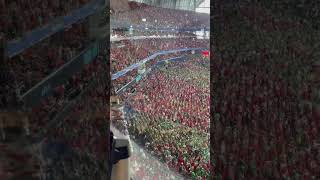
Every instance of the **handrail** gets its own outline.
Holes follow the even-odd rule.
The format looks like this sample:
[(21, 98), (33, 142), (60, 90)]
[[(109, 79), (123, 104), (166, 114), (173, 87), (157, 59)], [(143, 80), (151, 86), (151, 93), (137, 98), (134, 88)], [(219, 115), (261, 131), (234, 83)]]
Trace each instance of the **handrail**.
[(58, 17), (52, 21), (48, 24), (36, 29), (31, 31), (31, 32), (26, 33), (26, 35), (20, 39), (8, 42), (6, 49), (6, 55), (10, 58), (20, 53), (26, 49), (58, 32), (67, 27), (97, 12), (97, 10), (98, 10), (104, 7), (100, 5), (105, 2), (103, 1), (105, 0), (92, 0), (92, 1), (80, 8), (72, 11), (70, 15)]

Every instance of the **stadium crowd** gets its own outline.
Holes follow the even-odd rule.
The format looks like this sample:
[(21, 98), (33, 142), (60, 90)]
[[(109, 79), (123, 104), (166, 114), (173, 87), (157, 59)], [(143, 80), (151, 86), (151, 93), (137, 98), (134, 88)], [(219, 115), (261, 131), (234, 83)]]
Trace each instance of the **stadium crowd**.
[(10, 40), (20, 38), (26, 33), (36, 28), (40, 27), (49, 23), (55, 18), (62, 16), (67, 15), (73, 10), (81, 7), (91, 1), (89, 0), (56, 0), (52, 1), (44, 0), (28, 0), (16, 1), (0, 0), (0, 34), (4, 34), (7, 40)]
[(173, 63), (159, 70), (155, 70), (136, 86), (136, 92), (127, 99), (128, 115), (129, 118), (128, 123), (130, 135), (135, 139), (140, 142), (154, 155), (161, 158), (169, 167), (189, 177), (200, 178), (204, 179), (209, 176), (209, 93), (209, 64), (200, 61), (208, 61), (200, 57), (195, 57), (191, 62), (177, 63)]
[[(115, 13), (111, 15), (111, 19), (122, 22), (126, 22), (132, 24), (141, 25), (145, 25), (149, 27), (157, 27), (178, 28), (193, 28), (206, 27), (210, 27), (210, 23), (209, 16), (206, 14), (197, 13), (190, 11), (171, 9), (155, 7), (144, 4), (131, 1), (129, 4), (130, 10), (123, 12)], [(146, 21), (142, 21), (143, 18)]]
[(0, 94), (1, 92), (0, 99), (1, 97), (0, 104), (0, 108), (10, 110), (8, 109), (13, 109), (19, 106), (19, 102), (17, 100), (17, 91), (15, 91), (16, 86), (15, 85), (11, 83), (14, 79), (13, 78), (12, 73), (8, 72), (4, 73), (10, 76), (6, 77), (8, 78), (0, 77), (4, 79), (1, 80), (3, 85), (0, 88)]
[[(109, 179), (103, 169), (107, 169), (106, 157), (107, 153), (106, 136), (107, 124), (105, 120), (105, 94), (104, 80), (105, 71), (104, 62), (100, 56), (83, 67), (82, 71), (77, 73), (54, 89), (52, 94), (42, 99), (40, 103), (34, 107), (23, 107), (23, 102), (17, 102), (21, 95), (78, 55), (90, 44), (88, 26), (88, 19), (84, 19), (78, 22), (30, 47), (19, 54), (3, 62), (2, 47), (1, 48), (0, 93), (1, 122), (0, 159), (0, 179), (75, 179)], [(72, 11), (81, 7), (90, 2), (89, 0), (56, 0), (50, 1), (28, 0), (16, 1), (0, 0), (0, 39), (4, 38), (6, 42), (17, 40), (34, 29), (42, 27), (51, 22), (56, 18), (67, 15)], [(2, 117), (9, 112), (20, 119), (15, 122)], [(63, 114), (67, 110), (72, 111), (65, 117), (57, 116)], [(19, 130), (21, 126), (27, 129), (26, 133)], [(51, 121), (58, 117), (58, 122)], [(3, 122), (7, 123), (8, 120), (8, 125), (3, 126)], [(39, 143), (44, 135), (45, 139)]]
[(184, 32), (175, 32), (177, 31), (170, 32), (162, 31), (164, 32), (158, 31), (148, 31), (132, 30), (131, 34), (129, 29), (129, 34), (127, 31), (119, 30), (113, 30), (111, 33), (111, 37), (123, 38), (127, 38), (137, 36), (160, 36), (164, 37), (169, 36), (183, 36), (181, 37), (190, 36), (194, 37), (196, 36), (192, 33)]
[(89, 90), (87, 94), (82, 97), (72, 109), (70, 113), (63, 119), (63, 123), (52, 129), (45, 140), (45, 144), (52, 142), (61, 144), (55, 152), (61, 152), (55, 156), (50, 155), (50, 149), (44, 149), (43, 157), (42, 158), (46, 172), (43, 173), (49, 175), (57, 179), (69, 177), (72, 178), (76, 177), (79, 178), (95, 178), (99, 179), (106, 176), (106, 173), (101, 172), (101, 165), (105, 170), (106, 162), (106, 153), (107, 149), (106, 142), (106, 123), (104, 119), (105, 111), (106, 111), (104, 101), (103, 103), (105, 87), (103, 86), (104, 80), (96, 78), (97, 82), (97, 86)]
[(110, 50), (111, 66), (111, 72), (114, 73), (119, 71), (133, 64), (138, 62), (147, 57), (155, 53), (155, 52), (169, 50), (187, 48), (208, 47), (210, 41), (206, 40), (193, 38), (180, 37), (182, 38), (166, 39), (148, 39), (144, 40), (144, 39), (132, 41), (126, 40), (122, 41), (122, 46), (112, 45)]
[(80, 72), (74, 75), (64, 83), (57, 87), (55, 89), (53, 94), (45, 98), (36, 106), (31, 109), (30, 123), (31, 125), (31, 134), (35, 134), (42, 130), (38, 127), (44, 127), (49, 122), (69, 103), (80, 95), (89, 86), (93, 83), (95, 79), (99, 78), (105, 69), (102, 61), (102, 57), (99, 57), (91, 63), (85, 66), (82, 72)]
[(0, 142), (0, 148), (1, 152), (0, 157), (1, 161), (0, 162), (0, 176), (1, 180), (27, 178), (25, 177), (32, 178), (36, 179), (35, 178), (39, 177), (40, 171), (39, 173), (40, 165), (41, 163), (39, 158), (35, 155), (38, 153), (37, 148), (23, 148), (19, 147), (19, 148), (15, 147), (15, 143), (9, 142)]
[[(208, 78), (209, 74), (204, 74), (204, 67), (199, 68), (195, 66), (185, 63), (186, 68), (181, 69), (181, 65), (177, 68), (173, 68), (163, 73), (163, 71), (153, 73), (148, 79), (148, 83), (140, 90), (138, 86), (138, 91), (144, 92), (143, 96), (147, 102), (153, 102), (149, 107), (144, 103), (134, 101), (132, 103), (136, 109), (151, 114), (154, 118), (159, 116), (177, 120), (181, 124), (192, 127), (196, 127), (204, 130), (208, 133), (209, 117), (209, 91)], [(176, 119), (173, 116), (172, 109), (177, 109)], [(189, 73), (194, 73), (194, 76), (187, 79)], [(193, 120), (189, 121), (191, 117)]]
[[(138, 74), (138, 69), (134, 69), (114, 80), (113, 81), (113, 89), (117, 91), (130, 82), (136, 79)], [(190, 51), (186, 51), (188, 52), (178, 52), (176, 53), (159, 55), (153, 59), (152, 59), (146, 63), (145, 62), (145, 66), (146, 68), (151, 67), (161, 61), (167, 60), (173, 58), (181, 57), (182, 56), (189, 55), (190, 53)]]
[[(230, 30), (217, 29), (218, 37), (216, 41), (222, 42), (219, 46), (220, 51), (216, 53), (213, 66), (214, 72), (214, 86), (220, 86), (213, 95), (213, 102), (214, 122), (212, 127), (213, 131), (213, 160), (213, 177), (225, 179), (266, 179), (318, 179), (320, 165), (319, 122), (319, 106), (317, 100), (320, 96), (317, 91), (318, 81), (312, 78), (312, 69), (316, 70), (316, 60), (313, 55), (312, 40), (312, 31), (306, 27), (301, 26), (284, 19), (280, 20), (258, 7), (248, 8), (239, 10), (244, 15), (242, 19), (232, 16), (226, 18), (225, 28)], [(301, 32), (309, 32), (308, 36), (301, 36)], [(244, 46), (233, 46), (229, 44), (247, 44)], [(232, 32), (232, 26), (238, 27)], [(239, 52), (247, 52), (245, 56)], [(230, 6), (223, 11), (230, 10)]]
[(135, 70), (132, 70), (125, 74), (125, 75), (118, 78), (112, 82), (113, 90), (117, 91), (121, 89), (124, 86), (135, 79), (136, 78), (138, 74), (138, 70), (137, 69), (133, 69)]
[(35, 46), (28, 49), (21, 54), (14, 57), (8, 60), (8, 65), (11, 70), (15, 72), (14, 76), (16, 83), (20, 88), (20, 93), (24, 93), (48, 75), (69, 61), (74, 57), (82, 50), (84, 49), (89, 41), (88, 30), (85, 26), (85, 24), (75, 24), (69, 29), (62, 32), (56, 34), (52, 37), (43, 41)]
[(19, 91), (20, 95), (24, 93), (32, 87), (38, 83), (47, 76), (62, 66), (69, 61), (85, 48), (86, 48), (89, 42), (88, 30), (85, 23), (78, 23), (80, 24), (75, 24), (70, 28), (56, 34), (33, 47), (31, 47), (20, 54), (8, 60), (8, 67), (12, 73), (14, 78), (15, 83)]
[[(75, 75), (60, 86), (56, 88), (53, 94), (42, 101), (39, 105), (32, 108), (24, 116), (28, 115), (27, 122), (24, 124), (25, 134), (37, 142), (31, 146), (23, 146), (23, 148), (15, 149), (17, 143), (29, 143), (27, 142), (20, 142), (12, 138), (15, 132), (15, 137), (21, 137), (16, 133), (21, 132), (14, 130), (15, 126), (20, 127), (20, 122), (11, 128), (0, 132), (7, 133), (5, 140), (1, 139), (0, 146), (1, 152), (0, 175), (1, 179), (18, 178), (49, 178), (59, 179), (68, 177), (72, 178), (91, 177), (99, 178), (108, 176), (97, 169), (102, 167), (106, 168), (106, 162), (102, 162), (101, 159), (105, 159), (107, 149), (105, 138), (106, 137), (105, 106), (105, 80), (101, 76), (105, 70), (102, 59), (102, 57), (98, 57), (90, 64), (84, 67), (83, 71)], [(59, 113), (70, 107), (70, 113), (65, 117), (56, 122), (53, 121)], [(40, 143), (37, 140), (44, 138)], [(73, 100), (73, 106), (69, 106)], [(12, 168), (13, 164), (16, 168)]]

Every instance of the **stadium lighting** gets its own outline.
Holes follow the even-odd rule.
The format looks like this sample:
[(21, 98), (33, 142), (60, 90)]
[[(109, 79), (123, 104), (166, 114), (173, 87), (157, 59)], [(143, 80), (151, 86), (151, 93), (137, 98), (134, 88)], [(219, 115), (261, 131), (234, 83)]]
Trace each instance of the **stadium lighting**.
[(144, 18), (141, 20), (144, 22), (146, 22), (146, 19)]

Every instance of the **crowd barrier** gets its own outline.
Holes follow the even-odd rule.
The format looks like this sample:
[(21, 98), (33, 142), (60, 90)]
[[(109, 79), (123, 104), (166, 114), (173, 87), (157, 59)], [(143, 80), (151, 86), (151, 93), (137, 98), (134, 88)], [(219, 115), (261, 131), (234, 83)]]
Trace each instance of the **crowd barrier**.
[(78, 9), (71, 12), (70, 15), (59, 17), (54, 20), (50, 23), (34, 30), (25, 34), (25, 36), (20, 39), (8, 42), (6, 50), (6, 55), (11, 58), (12, 57), (18, 54), (24, 50), (25, 49), (32, 46), (33, 45), (66, 28), (79, 21), (97, 12), (97, 10), (103, 8), (105, 5), (105, 0), (91, 0), (93, 1), (89, 3), (81, 8)]

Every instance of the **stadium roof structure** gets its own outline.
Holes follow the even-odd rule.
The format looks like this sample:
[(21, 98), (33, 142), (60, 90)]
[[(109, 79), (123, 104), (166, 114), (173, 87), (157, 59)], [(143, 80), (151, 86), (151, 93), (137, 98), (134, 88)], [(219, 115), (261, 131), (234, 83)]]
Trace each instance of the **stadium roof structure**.
[(128, 1), (133, 1), (141, 3), (144, 3), (150, 5), (159, 7), (175, 9), (186, 10), (195, 11), (200, 5), (200, 4), (204, 2), (206, 0), (130, 0)]

